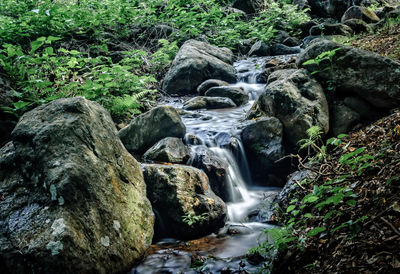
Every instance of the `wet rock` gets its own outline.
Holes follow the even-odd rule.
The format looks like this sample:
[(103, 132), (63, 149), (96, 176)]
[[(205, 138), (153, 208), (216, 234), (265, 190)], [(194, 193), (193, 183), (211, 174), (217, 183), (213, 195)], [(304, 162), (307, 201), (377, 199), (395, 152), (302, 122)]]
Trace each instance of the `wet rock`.
[(353, 19), (357, 19), (362, 20), (368, 23), (376, 23), (380, 20), (378, 16), (371, 10), (365, 7), (357, 6), (352, 6), (344, 13), (341, 19), (342, 24), (343, 23), (348, 20)]
[(172, 163), (185, 164), (190, 157), (190, 152), (189, 148), (185, 146), (180, 138), (172, 137), (168, 137), (163, 139), (154, 145), (143, 155), (143, 159), (147, 161), (152, 161)]
[(220, 158), (212, 151), (208, 147), (204, 146), (193, 147), (193, 157), (191, 160), (191, 165), (202, 170), (206, 173), (209, 179), (209, 183), (213, 191), (220, 197), (225, 201), (230, 201), (229, 192), (227, 184), (227, 174), (228, 164), (224, 160)]
[(202, 143), (201, 139), (196, 136), (196, 135), (188, 133), (189, 134), (186, 134), (184, 139), (186, 144), (189, 145), (201, 145)]
[(186, 128), (182, 121), (180, 116), (175, 108), (168, 106), (159, 106), (133, 119), (128, 126), (120, 130), (118, 134), (126, 148), (131, 152), (141, 154), (148, 150), (153, 145), (165, 137), (172, 137), (183, 138), (186, 132)]
[(209, 89), (213, 87), (224, 86), (228, 86), (229, 84), (227, 82), (215, 79), (211, 79), (204, 81), (202, 84), (197, 87), (197, 91), (199, 95), (203, 96), (205, 92)]
[(335, 24), (326, 23), (322, 23), (322, 24), (315, 26), (313, 26), (310, 30), (310, 35), (313, 36), (322, 36), (339, 35), (348, 36), (352, 34), (353, 30), (348, 26), (344, 24), (339, 23)]
[(191, 263), (191, 254), (188, 252), (181, 251), (169, 249), (164, 249), (158, 251), (154, 254), (147, 256), (145, 260), (138, 266), (134, 268), (130, 274), (139, 274), (162, 273), (196, 273), (195, 271), (190, 269)]
[(350, 108), (344, 105), (340, 104), (334, 104), (331, 108), (331, 132), (333, 136), (336, 136), (340, 134), (349, 132), (354, 126), (360, 122), (360, 115), (356, 112)]
[(295, 63), (296, 59), (294, 58), (290, 60), (289, 61), (289, 62), (284, 63), (277, 61), (279, 62), (274, 62), (275, 59), (270, 62), (266, 63), (265, 68), (262, 72), (262, 73), (258, 75), (256, 79), (258, 83), (268, 83), (272, 82), (268, 80), (270, 76), (271, 75), (275, 73), (273, 72), (279, 71), (283, 71), (291, 69), (297, 69), (297, 67)]
[(241, 133), (242, 140), (246, 153), (253, 181), (262, 182), (266, 181), (269, 175), (279, 173), (279, 165), (274, 162), (278, 160), (284, 156), (284, 150), (282, 143), (283, 128), (282, 123), (276, 118), (271, 117), (267, 118), (262, 118), (246, 126)]
[(242, 88), (229, 86), (228, 87), (222, 86), (219, 87), (213, 87), (208, 90), (205, 94), (206, 96), (215, 97), (225, 97), (229, 98), (238, 106), (248, 103), (249, 97), (245, 91)]
[(218, 97), (202, 96), (198, 96), (189, 100), (183, 105), (183, 109), (189, 110), (206, 109), (212, 109), (231, 108), (236, 107), (236, 105), (230, 98), (224, 97)]
[(318, 82), (312, 78), (310, 74), (305, 69), (300, 70), (291, 70), (285, 78), (277, 80), (266, 86), (264, 91), (254, 105), (248, 116), (252, 117), (257, 116), (277, 117), (282, 123), (284, 127), (284, 139), (292, 146), (296, 146), (299, 140), (307, 137), (306, 130), (312, 126), (319, 126), (326, 134), (329, 129), (329, 118), (328, 105), (322, 88)]
[(226, 207), (222, 199), (215, 195), (209, 186), (207, 175), (200, 170), (189, 166), (171, 165), (143, 164), (144, 175), (147, 186), (147, 194), (153, 206), (159, 213), (166, 227), (165, 236), (174, 237), (181, 239), (191, 239), (207, 235), (215, 231), (224, 225), (226, 217)]
[(285, 45), (281, 44), (272, 44), (270, 48), (270, 55), (273, 56), (281, 55), (296, 54), (301, 52), (301, 49), (297, 47), (289, 47)]
[(232, 5), (232, 7), (243, 11), (248, 14), (253, 14), (258, 12), (261, 11), (264, 6), (264, 1), (260, 0), (235, 0)]
[[(311, 72), (318, 70), (318, 77), (322, 82), (330, 81), (334, 82), (337, 89), (339, 90), (357, 93), (360, 97), (377, 107), (388, 108), (399, 106), (400, 100), (400, 63), (392, 59), (386, 58), (374, 53), (338, 44), (331, 41), (323, 40), (313, 44), (300, 54), (297, 60), (297, 65), (305, 68)], [(316, 66), (315, 64), (303, 65), (307, 60), (313, 59), (323, 52), (333, 50), (339, 48), (335, 53), (332, 63), (327, 64), (323, 62)]]
[(39, 107), (23, 115), (12, 134), (12, 143), (0, 151), (0, 192), (2, 196), (0, 203), (0, 269), (5, 273), (94, 273), (127, 272), (134, 262), (142, 256), (152, 242), (154, 217), (151, 206), (146, 196), (145, 185), (139, 163), (128, 153), (119, 140), (113, 121), (107, 111), (98, 104), (79, 97), (67, 99), (60, 99)]
[(253, 45), (248, 53), (248, 56), (259, 56), (257, 57), (265, 56), (269, 56), (270, 54), (270, 48), (266, 43), (262, 41), (258, 41)]
[(164, 79), (163, 84), (163, 90), (170, 94), (180, 94), (195, 93), (197, 87), (207, 79), (217, 79), (232, 83), (236, 82), (236, 72), (233, 66), (232, 66), (234, 58), (233, 54), (229, 49), (216, 47), (204, 42), (194, 40), (190, 40), (185, 42), (180, 49)]
[(372, 29), (367, 23), (362, 20), (358, 19), (349, 19), (344, 22), (344, 24), (350, 27), (354, 32), (355, 33), (368, 32), (372, 30)]

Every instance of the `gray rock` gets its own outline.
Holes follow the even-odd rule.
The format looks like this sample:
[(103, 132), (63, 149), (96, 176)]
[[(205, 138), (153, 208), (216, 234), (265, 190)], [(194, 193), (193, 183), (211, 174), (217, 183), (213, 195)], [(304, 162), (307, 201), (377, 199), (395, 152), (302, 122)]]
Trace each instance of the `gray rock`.
[(270, 48), (266, 43), (262, 41), (258, 41), (253, 45), (248, 53), (248, 56), (269, 56), (270, 54)]
[(243, 11), (248, 14), (253, 14), (258, 12), (261, 11), (264, 6), (264, 1), (260, 0), (235, 0), (232, 5), (232, 7)]
[[(323, 40), (313, 44), (300, 54), (297, 60), (297, 65), (306, 68), (309, 72), (320, 71), (317, 75), (321, 81), (333, 81), (338, 89), (344, 91), (355, 92), (363, 99), (377, 107), (388, 108), (399, 106), (400, 100), (400, 63), (392, 59), (386, 58), (374, 53), (338, 44), (331, 41)], [(333, 50), (339, 48), (333, 57), (332, 64), (323, 62), (318, 66), (314, 64), (304, 65), (302, 64), (308, 60), (313, 59), (323, 52)]]
[(226, 86), (221, 86), (219, 87), (214, 87), (209, 89), (205, 94), (206, 96), (215, 97), (225, 97), (229, 98), (238, 106), (248, 103), (249, 97), (246, 92), (242, 89), (238, 87)]
[(322, 36), (339, 35), (348, 36), (352, 34), (353, 30), (348, 26), (344, 24), (339, 23), (335, 24), (326, 23), (322, 23), (322, 24), (315, 26), (313, 26), (310, 30), (310, 35), (313, 36)]
[(194, 152), (191, 161), (191, 165), (202, 170), (206, 173), (209, 179), (209, 183), (213, 191), (226, 202), (230, 199), (228, 190), (227, 181), (227, 172), (228, 164), (222, 159), (218, 157), (215, 153), (205, 146), (197, 146), (192, 148)]
[(360, 115), (356, 112), (350, 108), (344, 105), (340, 104), (338, 105), (334, 104), (331, 108), (331, 113), (330, 111), (331, 119), (331, 132), (333, 136), (336, 136), (340, 134), (349, 132), (356, 125), (360, 122)]
[(170, 94), (184, 94), (196, 92), (196, 88), (207, 79), (218, 79), (232, 83), (236, 82), (236, 71), (232, 65), (234, 58), (233, 53), (228, 48), (218, 48), (207, 43), (194, 40), (190, 40), (185, 42), (180, 49), (164, 79), (163, 84), (163, 90)]
[(236, 107), (236, 105), (230, 98), (224, 97), (214, 97), (202, 96), (198, 96), (189, 100), (184, 104), (183, 109), (189, 110), (206, 109), (212, 109), (229, 108)]
[(215, 79), (210, 79), (205, 81), (197, 87), (197, 91), (199, 95), (203, 96), (205, 92), (209, 89), (213, 87), (224, 86), (228, 86), (229, 84), (227, 82)]
[(131, 152), (141, 154), (143, 153), (160, 140), (166, 137), (172, 137), (183, 138), (186, 132), (186, 128), (181, 119), (181, 118), (176, 109), (169, 106), (160, 106), (133, 119), (128, 126), (120, 130), (118, 134), (126, 148)]
[(282, 208), (286, 208), (288, 207), (290, 202), (294, 197), (299, 187), (294, 181), (295, 181), (301, 184), (304, 180), (308, 180), (309, 183), (313, 181), (317, 176), (318, 174), (309, 170), (298, 170), (288, 176), (287, 182), (285, 185), (282, 190), (276, 198), (274, 202), (278, 204)]
[(144, 175), (147, 186), (147, 191), (149, 199), (155, 209), (160, 214), (161, 218), (167, 229), (166, 236), (182, 239), (190, 239), (208, 235), (224, 225), (227, 210), (224, 202), (217, 196), (213, 192), (209, 186), (207, 175), (198, 169), (189, 166), (171, 165), (160, 165), (153, 164), (149, 165), (143, 165), (144, 169)]
[(341, 19), (342, 24), (343, 23), (348, 20), (353, 19), (359, 19), (364, 21), (368, 23), (377, 23), (380, 19), (373, 11), (365, 7), (356, 6), (352, 6), (344, 13)]
[[(128, 272), (134, 262), (141, 257), (152, 242), (154, 218), (151, 205), (146, 197), (145, 185), (139, 163), (126, 151), (119, 139), (113, 122), (108, 112), (98, 104), (79, 97), (67, 99), (60, 99), (39, 107), (23, 115), (12, 134), (12, 142), (0, 151), (0, 192), (2, 196), (0, 207), (0, 269), (5, 273), (95, 273)], [(10, 162), (3, 162), (4, 157)]]
[(283, 40), (282, 44), (289, 47), (293, 47), (298, 46), (302, 44), (302, 41), (297, 38), (293, 37), (289, 37), (284, 40)]
[(158, 142), (154, 145), (143, 155), (143, 159), (147, 161), (152, 161), (172, 163), (181, 164), (186, 164), (190, 157), (190, 152), (189, 148), (185, 146), (180, 138), (172, 137), (167, 137)]
[(299, 70), (290, 70), (283, 79), (279, 79), (266, 86), (264, 91), (256, 102), (248, 116), (250, 117), (259, 116), (276, 117), (284, 124), (284, 139), (292, 146), (296, 146), (299, 140), (307, 137), (306, 130), (312, 126), (319, 126), (325, 134), (329, 129), (329, 117), (328, 104), (322, 88), (318, 82), (312, 78), (306, 70), (301, 69)]
[(273, 44), (270, 48), (270, 55), (272, 56), (283, 55), (296, 54), (301, 52), (301, 49), (297, 47), (289, 47), (285, 45), (281, 44)]
[(279, 173), (280, 167), (275, 162), (284, 156), (284, 149), (282, 145), (283, 125), (277, 118), (271, 117), (259, 119), (245, 127), (241, 133), (241, 137), (245, 150), (253, 180), (259, 182), (265, 182), (270, 174), (275, 174)]
[(358, 19), (349, 19), (344, 22), (344, 24), (350, 27), (351, 27), (354, 32), (355, 33), (368, 32), (372, 31), (372, 27), (362, 20)]

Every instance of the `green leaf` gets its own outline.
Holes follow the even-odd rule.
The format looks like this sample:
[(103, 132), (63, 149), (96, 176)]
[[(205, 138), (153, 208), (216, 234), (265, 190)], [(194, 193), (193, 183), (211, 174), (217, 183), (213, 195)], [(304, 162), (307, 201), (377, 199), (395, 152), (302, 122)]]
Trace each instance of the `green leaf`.
[(19, 102), (14, 102), (13, 105), (17, 111), (18, 110), (19, 110), (29, 105), (30, 103), (31, 105), (31, 102), (17, 101)]
[(314, 216), (310, 213), (307, 213), (303, 216), (306, 218), (311, 218)]
[(319, 198), (318, 196), (314, 195), (306, 195), (308, 196), (304, 197), (302, 201), (306, 203), (312, 203), (318, 200)]
[(356, 206), (357, 203), (356, 200), (349, 200), (345, 202), (347, 203), (345, 204), (352, 206)]
[(326, 230), (326, 228), (324, 227), (317, 227), (313, 229), (312, 229), (307, 233), (307, 237), (311, 237), (315, 236), (320, 233)]
[(297, 207), (295, 205), (291, 205), (287, 208), (286, 212), (288, 213), (295, 209)]
[(41, 41), (39, 39), (30, 43), (31, 47), (31, 52), (30, 50), (29, 54), (32, 54), (36, 52), (36, 50), (40, 48), (44, 43), (45, 42)]

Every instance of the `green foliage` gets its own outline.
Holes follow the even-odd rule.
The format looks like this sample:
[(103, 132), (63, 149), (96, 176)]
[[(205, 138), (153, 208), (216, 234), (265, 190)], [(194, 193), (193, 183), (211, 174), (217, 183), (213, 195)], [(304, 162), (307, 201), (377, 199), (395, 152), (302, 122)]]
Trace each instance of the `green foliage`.
[(160, 39), (159, 42), (161, 46), (157, 51), (150, 56), (150, 60), (152, 65), (151, 67), (151, 71), (155, 73), (165, 73), (167, 69), (168, 69), (176, 55), (179, 49), (177, 45), (177, 41), (172, 42), (172, 43), (165, 39)]
[(199, 215), (198, 215), (193, 211), (189, 211), (184, 215), (182, 217), (182, 221), (188, 225), (188, 226), (192, 226), (198, 223), (201, 224), (208, 218), (208, 212), (205, 212)]
[(31, 43), (31, 47), (26, 51), (21, 47), (6, 43), (0, 51), (0, 59), (6, 72), (14, 79), (23, 95), (18, 105), (14, 105), (14, 113), (18, 114), (19, 110), (28, 106), (33, 106), (48, 102), (62, 97), (81, 96), (100, 102), (114, 114), (122, 115), (124, 111), (128, 113), (135, 112), (140, 106), (137, 100), (150, 93), (152, 84), (156, 81), (154, 77), (145, 75), (138, 76), (135, 72), (140, 70), (144, 63), (145, 52), (138, 50), (122, 52), (123, 57), (121, 61), (115, 63), (108, 57), (103, 56), (91, 57), (86, 53), (75, 50), (67, 50), (63, 48), (54, 49), (51, 44), (60, 38), (50, 36), (48, 37), (40, 37)]
[(311, 65), (315, 64), (318, 68), (318, 69), (313, 71), (311, 74), (314, 74), (322, 72), (328, 70), (332, 69), (333, 63), (333, 59), (336, 53), (341, 48), (337, 48), (332, 50), (323, 52), (313, 59), (310, 59), (304, 62), (303, 61), (303, 65)]
[[(196, 0), (192, 1), (178, 0), (48, 0), (34, 1), (2, 0), (0, 4), (0, 63), (3, 69), (12, 79), (14, 89), (19, 92), (18, 101), (4, 109), (18, 116), (38, 105), (63, 97), (82, 96), (100, 103), (115, 116), (121, 117), (137, 113), (154, 97), (152, 92), (157, 86), (156, 80), (161, 79), (173, 60), (181, 43), (190, 38), (207, 39), (210, 43), (238, 50), (245, 39), (271, 41), (278, 26), (292, 33), (299, 24), (309, 19), (304, 12), (299, 12), (292, 6), (284, 2), (270, 2), (268, 10), (250, 18), (228, 10), (225, 6), (229, 0)], [(146, 30), (160, 25), (167, 25), (177, 30), (168, 36), (152, 37)], [(132, 31), (132, 25), (140, 30), (136, 35)], [(120, 43), (130, 45), (121, 49)], [(158, 39), (160, 45), (154, 45), (154, 41)]]
[[(359, 196), (352, 190), (356, 187), (357, 183), (351, 183), (351, 179), (355, 176), (361, 176), (365, 172), (374, 167), (376, 161), (374, 157), (365, 153), (365, 147), (357, 149), (353, 148), (343, 151), (336, 167), (337, 175), (333, 174), (333, 178), (327, 177), (322, 183), (316, 184), (316, 181), (305, 180), (299, 183), (304, 191), (298, 191), (295, 196), (289, 203), (285, 210), (278, 209), (278, 214), (283, 222), (282, 228), (275, 228), (265, 231), (273, 241), (264, 243), (257, 248), (265, 253), (275, 250), (284, 251), (289, 245), (293, 248), (302, 250), (307, 246), (307, 242), (315, 238), (322, 239), (329, 237), (334, 237), (335, 233), (341, 233), (346, 230), (350, 238), (361, 232), (363, 222), (368, 218), (364, 216), (357, 219), (350, 218), (346, 220), (342, 215), (343, 213), (343, 208), (353, 208), (357, 206)], [(310, 158), (314, 165), (319, 163), (322, 166), (331, 164), (326, 161), (330, 158), (330, 154), (341, 148), (347, 147), (343, 140), (347, 135), (341, 133), (338, 137), (329, 138), (324, 145), (321, 136), (322, 132), (319, 127), (314, 126), (307, 130), (308, 138), (300, 141), (301, 149), (309, 148), (309, 153), (314, 153), (316, 156)], [(335, 226), (328, 222), (332, 218), (344, 220), (340, 224)], [(313, 190), (306, 191), (307, 187)]]

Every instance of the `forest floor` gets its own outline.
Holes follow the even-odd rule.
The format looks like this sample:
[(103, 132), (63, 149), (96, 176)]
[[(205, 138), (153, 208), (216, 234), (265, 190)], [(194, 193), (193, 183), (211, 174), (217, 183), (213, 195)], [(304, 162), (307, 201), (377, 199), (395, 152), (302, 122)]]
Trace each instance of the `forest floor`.
[[(392, 114), (359, 131), (351, 133), (344, 139), (340, 152), (335, 154), (326, 165), (330, 168), (324, 170), (323, 174), (314, 184), (321, 185), (331, 179), (333, 173), (346, 173), (350, 175), (345, 181), (337, 183), (340, 187), (349, 186), (357, 197), (357, 205), (340, 203), (337, 213), (329, 219), (329, 226), (339, 228), (337, 233), (330, 233), (322, 234), (318, 237), (308, 238), (304, 250), (299, 250), (294, 245), (289, 247), (288, 251), (281, 257), (275, 271), (277, 273), (373, 273), (400, 273), (400, 254), (399, 250), (400, 228), (400, 110), (395, 110)], [(339, 160), (344, 154), (365, 146), (365, 153), (372, 156), (371, 160), (372, 166), (360, 176), (352, 169), (340, 168)], [(324, 216), (314, 212), (316, 216), (314, 221), (308, 224), (309, 226), (320, 227), (328, 226)], [(312, 192), (312, 188), (305, 186), (297, 195), (301, 197)]]
[(351, 46), (360, 48), (380, 54), (380, 55), (399, 60), (400, 58), (400, 24), (395, 24), (383, 28), (376, 33), (360, 37), (351, 41), (350, 44)]

